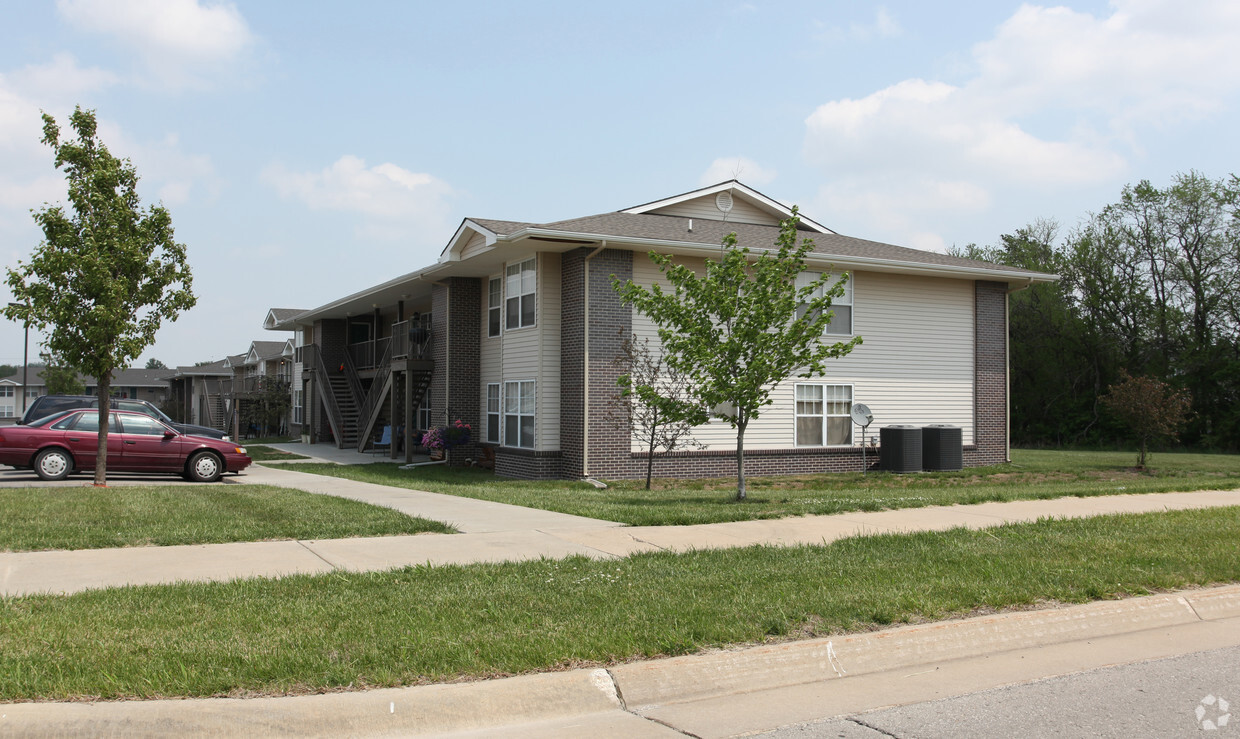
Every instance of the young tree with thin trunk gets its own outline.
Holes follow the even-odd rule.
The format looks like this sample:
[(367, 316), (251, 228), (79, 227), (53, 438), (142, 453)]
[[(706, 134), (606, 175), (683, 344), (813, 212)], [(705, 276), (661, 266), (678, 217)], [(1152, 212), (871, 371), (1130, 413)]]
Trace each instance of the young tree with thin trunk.
[(701, 444), (692, 437), (693, 426), (706, 422), (708, 417), (701, 405), (692, 394), (689, 378), (666, 361), (662, 353), (650, 347), (648, 338), (640, 339), (635, 334), (622, 341), (620, 354), (615, 361), (622, 373), (617, 381), (622, 390), (610, 401), (608, 417), (628, 429), (647, 449), (646, 490), (651, 489), (654, 458), (659, 450), (666, 454), (680, 448), (701, 448)]
[(847, 273), (832, 283), (829, 271), (801, 287), (797, 279), (806, 269), (805, 256), (812, 251), (813, 241), (799, 238), (797, 209), (793, 207), (792, 216), (782, 222), (774, 248), (761, 249), (752, 256), (748, 247), (740, 247), (735, 232), (725, 237), (717, 260), (707, 258), (703, 277), (666, 255), (649, 254), (673, 289), (668, 293), (658, 283), (649, 288), (613, 279), (613, 285), (624, 302), (632, 305), (656, 324), (666, 362), (689, 379), (692, 392), (712, 416), (728, 422), (737, 432), (737, 500), (745, 500), (744, 436), (750, 422), (772, 401), (770, 396), (776, 384), (792, 376), (808, 377), (825, 373), (825, 360), (844, 356), (862, 341), (860, 336), (834, 343), (822, 341), (833, 316), (831, 300), (843, 296)]
[(196, 303), (185, 247), (174, 240), (170, 214), (160, 205), (142, 209), (137, 191), (138, 174), (129, 161), (115, 158), (98, 138), (95, 112), (78, 107), (69, 119), (76, 138), (63, 140), (54, 118), (44, 113), (43, 142), (54, 150), (56, 169), (64, 169), (68, 183), (69, 211), (58, 205), (48, 205), (33, 214), (45, 237), (28, 261), (8, 270), (7, 283), (20, 304), (12, 303), (3, 311), (8, 319), (24, 321), (46, 333), (45, 345), (54, 356), (96, 378), (100, 403), (95, 485), (105, 487), (110, 386), (113, 372), (139, 356), (152, 343), (164, 320), (173, 321)]
[(1145, 469), (1149, 444), (1161, 440), (1174, 440), (1187, 422), (1190, 410), (1190, 400), (1188, 394), (1154, 378), (1128, 375), (1126, 371), (1121, 370), (1121, 381), (1109, 387), (1107, 394), (1102, 397), (1103, 404), (1127, 425), (1139, 444), (1137, 468)]

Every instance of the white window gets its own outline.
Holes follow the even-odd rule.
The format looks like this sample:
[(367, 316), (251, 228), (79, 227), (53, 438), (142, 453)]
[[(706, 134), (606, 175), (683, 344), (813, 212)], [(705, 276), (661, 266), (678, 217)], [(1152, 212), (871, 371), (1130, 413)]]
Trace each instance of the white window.
[(303, 390), (293, 390), (292, 423), (297, 424), (303, 423)]
[(535, 439), (534, 423), (535, 419), (535, 385), (532, 381), (505, 382), (504, 395), (504, 436), (503, 443), (507, 446), (534, 449)]
[(8, 385), (0, 385), (0, 397), (15, 397), (15, 390), (14, 386)]
[(535, 322), (536, 258), (531, 258), (519, 263), (508, 265), (506, 272), (506, 314), (505, 329), (513, 329), (533, 326)]
[(500, 336), (501, 331), (501, 317), (503, 302), (502, 298), (503, 282), (501, 277), (497, 276), (489, 279), (488, 288), (488, 337)]
[(431, 402), (431, 389), (427, 387), (417, 409), (416, 418), (417, 427), (422, 430), (428, 430), (434, 425), (432, 421)]
[(851, 417), (853, 388), (849, 385), (795, 384), (796, 446), (845, 446), (852, 444), (852, 424)]
[(12, 406), (4, 405), (0, 405), (0, 418), (11, 418), (15, 416), (15, 411)]
[(488, 383), (487, 388), (487, 419), (486, 442), (499, 444), (501, 436), (501, 416), (500, 383)]
[[(842, 335), (851, 335), (853, 331), (853, 277), (851, 273), (848, 280), (844, 286), (844, 295), (833, 299), (830, 309), (833, 313), (832, 319), (826, 330), (827, 334)], [(806, 271), (797, 276), (795, 283), (798, 288), (806, 287), (819, 279), (822, 273)], [(818, 298), (838, 280), (840, 275), (830, 274), (824, 284), (811, 294), (810, 298)], [(806, 308), (803, 304), (798, 310), (798, 317), (805, 315)]]

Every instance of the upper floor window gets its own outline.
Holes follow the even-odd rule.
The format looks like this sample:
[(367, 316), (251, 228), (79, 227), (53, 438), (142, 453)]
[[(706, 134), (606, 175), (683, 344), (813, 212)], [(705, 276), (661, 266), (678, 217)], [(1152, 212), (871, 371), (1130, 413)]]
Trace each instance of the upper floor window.
[(505, 329), (513, 329), (533, 326), (535, 322), (536, 262), (534, 257), (522, 262), (508, 265), (506, 271), (506, 314)]
[(494, 337), (500, 335), (501, 329), (502, 294), (503, 282), (501, 277), (496, 276), (489, 279), (488, 290), (488, 337)]
[[(844, 294), (832, 300), (830, 309), (833, 313), (833, 317), (826, 330), (826, 334), (843, 335), (853, 335), (853, 277), (850, 273), (848, 281), (844, 285)], [(799, 288), (807, 286), (818, 280), (822, 273), (806, 271), (797, 276), (796, 285)], [(839, 279), (840, 275), (830, 274), (825, 283), (812, 294), (811, 298), (821, 297), (824, 291), (829, 289)], [(798, 316), (804, 315), (806, 308), (803, 304), (798, 310)]]

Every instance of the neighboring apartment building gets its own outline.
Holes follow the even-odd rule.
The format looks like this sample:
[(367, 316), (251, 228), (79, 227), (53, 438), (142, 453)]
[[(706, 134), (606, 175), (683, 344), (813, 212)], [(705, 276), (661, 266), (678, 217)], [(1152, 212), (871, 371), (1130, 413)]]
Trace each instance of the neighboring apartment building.
[[(180, 366), (172, 370), (165, 370), (178, 411), (185, 421), (243, 434), (248, 430), (240, 427), (245, 403), (254, 401), (273, 384), (292, 395), (294, 346), (292, 338), (284, 341), (253, 341), (245, 353), (229, 356), (221, 360), (192, 366)], [(261, 431), (275, 435), (299, 434), (291, 425), (292, 413), (292, 409), (270, 427)]]
[[(486, 446), (494, 455), (497, 474), (526, 478), (637, 477), (644, 473), (645, 454), (629, 432), (609, 419), (606, 407), (617, 391), (615, 357), (624, 336), (658, 337), (650, 321), (618, 301), (611, 278), (652, 285), (662, 277), (646, 254), (655, 250), (696, 268), (718, 253), (721, 240), (731, 231), (751, 250), (771, 248), (789, 208), (735, 180), (615, 212), (545, 224), (465, 218), (436, 264), (292, 316), (269, 320), (268, 328), (304, 332), (297, 349), (308, 436), (365, 450), (385, 424), (401, 430), (408, 455), (419, 429), (460, 420), (474, 428), (473, 443), (453, 454), (477, 458)], [(990, 464), (1007, 459), (1007, 294), (1054, 276), (843, 236), (803, 216), (799, 228), (816, 243), (807, 265), (811, 274), (848, 271), (852, 275), (826, 341), (862, 334), (865, 342), (848, 356), (830, 363), (825, 377), (791, 378), (775, 387), (774, 400), (749, 427), (746, 439), (746, 470), (757, 474), (861, 469), (861, 434), (848, 418), (853, 402), (868, 404), (878, 426), (948, 424), (962, 428), (966, 465)], [(713, 421), (694, 430), (704, 449), (677, 452), (658, 461), (655, 470), (679, 476), (735, 475), (735, 433), (725, 422)]]
[[(158, 406), (169, 398), (169, 385), (165, 378), (168, 370), (125, 369), (114, 372), (110, 390), (113, 397), (122, 398), (132, 398), (146, 400)], [(20, 418), (25, 410), (21, 397), (22, 393), (23, 373), (20, 367), (14, 375), (0, 379), (0, 418)], [(26, 397), (28, 402), (37, 397), (48, 394), (46, 384), (42, 376), (42, 367), (30, 366), (27, 373)], [(97, 379), (79, 374), (79, 379), (84, 385), (86, 394), (93, 395), (98, 393)]]

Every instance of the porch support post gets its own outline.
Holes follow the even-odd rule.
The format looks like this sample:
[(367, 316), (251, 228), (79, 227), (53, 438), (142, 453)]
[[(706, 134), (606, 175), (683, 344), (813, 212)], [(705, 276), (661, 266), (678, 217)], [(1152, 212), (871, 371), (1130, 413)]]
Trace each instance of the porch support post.
[(413, 462), (413, 450), (412, 435), (414, 419), (414, 409), (412, 405), (413, 388), (412, 373), (407, 370), (403, 372), (404, 378), (404, 396), (403, 400), (404, 412), (404, 441), (405, 459), (406, 465)]

